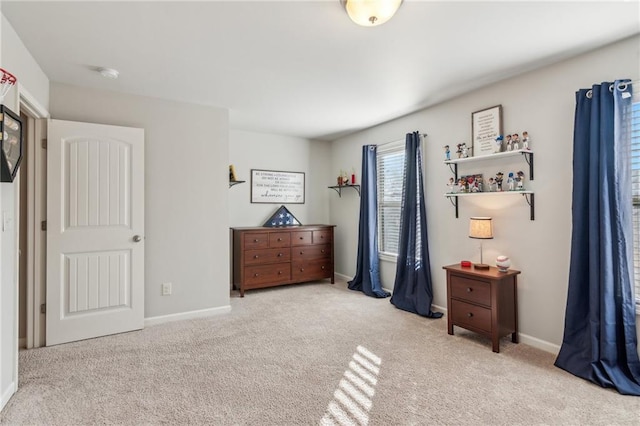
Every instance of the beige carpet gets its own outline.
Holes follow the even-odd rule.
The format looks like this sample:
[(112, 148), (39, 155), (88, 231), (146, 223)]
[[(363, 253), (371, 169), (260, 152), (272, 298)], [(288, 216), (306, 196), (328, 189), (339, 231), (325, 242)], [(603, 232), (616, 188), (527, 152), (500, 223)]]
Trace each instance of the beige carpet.
[(75, 424), (140, 424), (363, 425), (448, 424), (452, 425), (581, 424), (640, 424), (640, 398), (622, 396), (613, 391), (597, 387), (552, 366), (555, 356), (503, 338), (500, 355), (492, 352), (489, 340), (457, 328), (455, 337), (446, 333), (446, 318), (431, 320), (397, 310), (387, 299), (374, 299), (346, 289), (344, 284), (315, 283), (248, 292), (243, 300), (234, 294), (230, 315), (159, 325), (140, 331), (20, 353), (20, 389), (0, 415), (2, 424), (70, 425)]

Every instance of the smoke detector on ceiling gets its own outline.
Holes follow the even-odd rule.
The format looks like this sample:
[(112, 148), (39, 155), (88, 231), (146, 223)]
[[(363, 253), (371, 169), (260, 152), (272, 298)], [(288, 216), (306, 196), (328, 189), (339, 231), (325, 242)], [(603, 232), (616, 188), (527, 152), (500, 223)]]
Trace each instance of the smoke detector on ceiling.
[(117, 79), (119, 75), (119, 71), (116, 70), (111, 68), (104, 68), (100, 67), (102, 68), (98, 68), (98, 71), (103, 77), (111, 79)]

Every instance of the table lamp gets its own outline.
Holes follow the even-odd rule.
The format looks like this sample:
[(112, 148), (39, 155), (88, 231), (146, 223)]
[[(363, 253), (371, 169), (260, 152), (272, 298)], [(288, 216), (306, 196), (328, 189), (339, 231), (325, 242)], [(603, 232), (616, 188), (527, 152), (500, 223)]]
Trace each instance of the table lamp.
[[(493, 239), (492, 224), (492, 217), (471, 217), (470, 220), (469, 237), (482, 240), (483, 239)], [(474, 268), (484, 270), (489, 269), (489, 265), (483, 263), (482, 246), (482, 241), (480, 244), (480, 255), (481, 255), (479, 264), (474, 264)]]

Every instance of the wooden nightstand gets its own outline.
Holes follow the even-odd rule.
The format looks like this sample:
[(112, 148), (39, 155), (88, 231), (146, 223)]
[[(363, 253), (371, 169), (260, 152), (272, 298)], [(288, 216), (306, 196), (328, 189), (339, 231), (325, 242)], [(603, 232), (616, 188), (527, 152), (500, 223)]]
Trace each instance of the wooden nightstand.
[(506, 272), (499, 272), (497, 268), (491, 266), (489, 270), (479, 270), (472, 267), (462, 267), (457, 264), (442, 267), (447, 271), (447, 311), (448, 334), (454, 335), (454, 325), (473, 331), (491, 338), (493, 351), (499, 353), (499, 338), (511, 334), (513, 343), (518, 343), (517, 308), (517, 276), (520, 271), (510, 269)]

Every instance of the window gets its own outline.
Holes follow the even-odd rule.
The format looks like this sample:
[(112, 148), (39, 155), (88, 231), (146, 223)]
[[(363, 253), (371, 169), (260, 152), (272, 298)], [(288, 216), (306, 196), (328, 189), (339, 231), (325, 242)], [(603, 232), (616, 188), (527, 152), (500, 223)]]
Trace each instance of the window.
[(634, 82), (633, 87), (635, 90), (632, 107), (631, 124), (631, 144), (632, 156), (631, 154), (632, 168), (631, 172), (632, 180), (633, 219), (634, 249), (634, 270), (635, 292), (636, 304), (640, 307), (640, 86), (639, 82)]
[(378, 149), (377, 156), (378, 210), (378, 237), (379, 251), (384, 255), (397, 256), (398, 250), (400, 219), (403, 185), (404, 163), (405, 156), (404, 149), (404, 143), (400, 142), (396, 144), (390, 144)]

